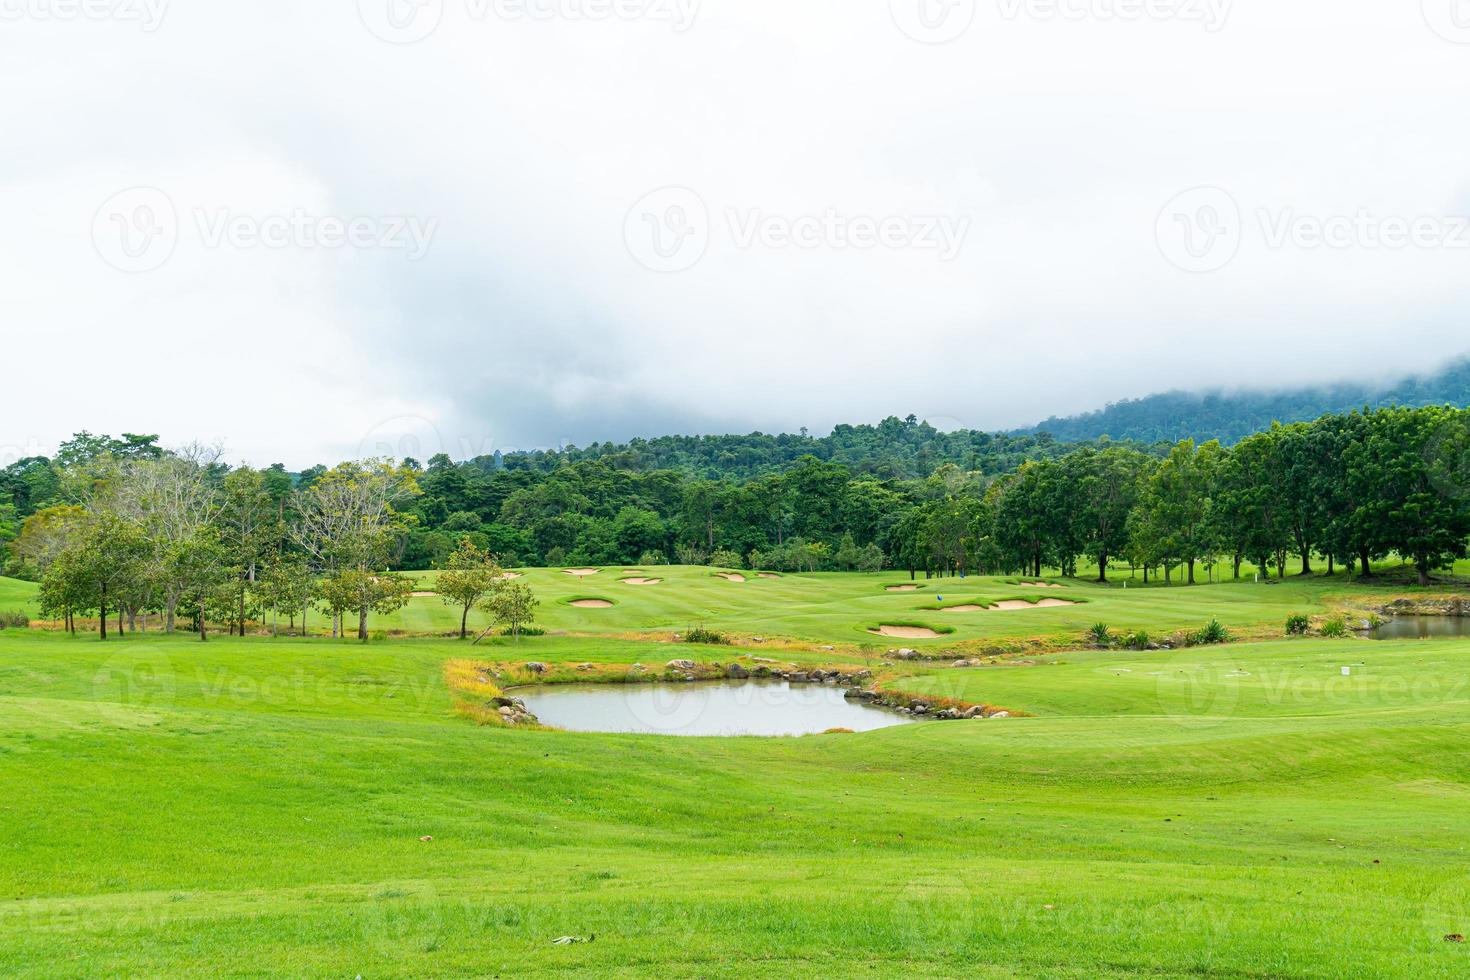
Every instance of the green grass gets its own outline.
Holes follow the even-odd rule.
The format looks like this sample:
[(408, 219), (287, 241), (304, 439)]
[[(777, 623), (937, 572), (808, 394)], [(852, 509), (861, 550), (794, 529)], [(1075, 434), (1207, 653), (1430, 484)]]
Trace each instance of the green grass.
[[(528, 731), (476, 726), (458, 715), (442, 669), (454, 657), (569, 664), (728, 659), (731, 650), (598, 636), (556, 635), (469, 645), (439, 638), (371, 642), (129, 636), (108, 641), (16, 629), (0, 635), (0, 975), (33, 977), (172, 974), (398, 976), (498, 975), (839, 976), (1452, 977), (1470, 973), (1470, 947), (1442, 940), (1470, 927), (1470, 642), (1299, 639), (1155, 653), (1075, 652), (975, 670), (900, 665), (902, 690), (1002, 704), (1031, 717), (912, 725), (861, 734), (782, 739), (691, 739)], [(730, 584), (695, 570), (658, 569), (665, 586), (634, 587), (532, 571), (545, 616), (611, 617), (584, 628), (635, 633), (689, 625), (850, 641), (854, 628), (936, 599), (1016, 593), (1004, 580), (932, 583), (922, 596), (878, 592), (893, 576), (795, 576)], [(1128, 629), (1198, 628), (1214, 614), (1231, 627), (1318, 608), (1341, 581), (1126, 591), (1068, 583), (1086, 606), (957, 617), (956, 629), (1044, 630), (1058, 614)], [(780, 659), (855, 662), (863, 650), (812, 644)], [(566, 610), (548, 598), (601, 592), (620, 600), (612, 610)], [(596, 935), (593, 942), (556, 947), (556, 937)]]

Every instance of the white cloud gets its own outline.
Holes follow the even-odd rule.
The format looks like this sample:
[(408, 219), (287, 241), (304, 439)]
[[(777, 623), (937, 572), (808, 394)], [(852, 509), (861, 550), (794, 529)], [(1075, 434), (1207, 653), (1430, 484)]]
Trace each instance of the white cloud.
[[(50, 21), (31, 12), (0, 31), (0, 84), (27, 97), (0, 103), (9, 152), (0, 157), (0, 326), (12, 364), (1, 442), (52, 444), (75, 429), (161, 431), (169, 442), (224, 436), (237, 457), (304, 465), (379, 444), (389, 429), (452, 452), (707, 429), (812, 429), (913, 411), (977, 427), (1012, 426), (1168, 386), (1327, 381), (1422, 369), (1463, 350), (1470, 253), (1453, 249), (1271, 248), (1258, 214), (1402, 216), (1470, 214), (1469, 133), (1460, 124), (1470, 62), (1410, 4), (1315, 0), (1286, 5), (1228, 4), (1218, 31), (1179, 17), (1103, 19), (1128, 1), (1063, 4), (1083, 18), (1050, 16), (1045, 3), (977, 2), (970, 28), (946, 44), (921, 44), (902, 32), (888, 0), (722, 0), (638, 8), (695, 14), (687, 31), (667, 19), (595, 19), (605, 7), (549, 3), (550, 19), (500, 15), (475, 0), (443, 0), (438, 28), (414, 45), (385, 44), (348, 3), (304, 6), (271, 0), (241, 7), (172, 3), (151, 33), (126, 20)], [(224, 210), (259, 223), (283, 214), (436, 222), (427, 255), (354, 247), (211, 247), (196, 218)], [(1176, 269), (1154, 235), (1161, 209), (1181, 191), (1204, 184), (1225, 189), (1242, 214), (1236, 259), (1206, 275)], [(136, 185), (161, 189), (177, 209), (177, 247), (157, 269), (129, 274), (107, 265), (92, 240), (97, 209)], [(703, 257), (684, 271), (658, 273), (641, 266), (624, 241), (630, 207), (670, 184), (694, 190), (709, 214)], [(948, 262), (932, 248), (866, 247), (821, 231), (809, 246), (743, 245), (731, 213), (804, 228), (803, 220), (967, 222), (960, 252)], [(380, 32), (390, 1), (362, 0)]]

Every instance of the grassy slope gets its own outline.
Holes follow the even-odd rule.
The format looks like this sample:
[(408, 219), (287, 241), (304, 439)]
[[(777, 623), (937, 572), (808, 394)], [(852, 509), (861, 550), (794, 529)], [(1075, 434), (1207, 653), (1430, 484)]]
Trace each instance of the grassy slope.
[[(157, 973), (429, 975), (499, 973), (879, 975), (897, 974), (1231, 976), (1464, 975), (1470, 952), (1441, 936), (1470, 930), (1470, 778), (1467, 644), (1311, 640), (1154, 655), (1071, 654), (1036, 666), (938, 672), (905, 685), (971, 693), (1035, 712), (1036, 718), (912, 726), (854, 736), (708, 740), (522, 732), (473, 726), (453, 716), (441, 664), (465, 649), (447, 640), (353, 643), (136, 637), (108, 643), (14, 631), (0, 635), (0, 924), (0, 975), (40, 976)], [(669, 645), (548, 637), (484, 650), (486, 658), (657, 662), (674, 654)], [(1363, 662), (1360, 685), (1332, 695), (1338, 664)], [(554, 937), (596, 933), (593, 944), (552, 946)], [(1157, 614), (1198, 619), (1203, 607)]]
[[(1017, 580), (997, 577), (917, 580), (924, 588), (916, 592), (886, 592), (883, 586), (908, 582), (904, 572), (873, 575), (825, 573), (731, 582), (712, 576), (706, 567), (663, 567), (647, 573), (664, 580), (657, 586), (626, 585), (621, 567), (578, 579), (554, 569), (531, 569), (524, 578), (541, 601), (537, 621), (550, 630), (577, 632), (671, 632), (699, 625), (742, 633), (889, 647), (895, 643), (865, 632), (882, 623), (923, 624), (955, 628), (939, 640), (897, 641), (909, 646), (947, 646), (964, 641), (1062, 634), (1075, 637), (1100, 619), (1120, 630), (1144, 629), (1157, 633), (1199, 627), (1215, 616), (1229, 626), (1280, 625), (1292, 612), (1323, 612), (1324, 600), (1351, 588), (1345, 576), (1294, 578), (1264, 587), (1247, 581), (1212, 587), (1124, 588), (1120, 580), (1104, 587), (1088, 581), (1052, 579), (1067, 585), (1065, 589), (1035, 589), (1012, 584)], [(396, 615), (371, 618), (372, 627), (420, 633), (448, 633), (458, 628), (459, 612), (434, 597), (418, 597)], [(932, 610), (941, 594), (946, 605), (1023, 597), (1083, 600), (1077, 606), (973, 613), (940, 613)], [(571, 597), (601, 597), (617, 603), (608, 609), (573, 608), (563, 601)], [(422, 589), (433, 589), (434, 573), (418, 573)], [(473, 611), (469, 620), (483, 628), (484, 615)], [(310, 625), (321, 628), (324, 620), (317, 614)]]

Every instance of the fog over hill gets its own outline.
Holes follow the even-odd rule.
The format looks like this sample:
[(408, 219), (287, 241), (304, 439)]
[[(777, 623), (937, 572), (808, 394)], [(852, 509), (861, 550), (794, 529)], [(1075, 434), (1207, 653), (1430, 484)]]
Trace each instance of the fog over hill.
[(1278, 421), (1285, 423), (1309, 420), (1325, 414), (1397, 405), (1414, 407), (1441, 404), (1470, 407), (1470, 358), (1461, 358), (1435, 373), (1379, 383), (1343, 383), (1291, 390), (1249, 390), (1171, 391), (1115, 402), (1097, 411), (1064, 418), (1051, 417), (1023, 433), (1046, 433), (1063, 442), (1094, 440), (1104, 436), (1144, 442), (1218, 439), (1229, 445)]

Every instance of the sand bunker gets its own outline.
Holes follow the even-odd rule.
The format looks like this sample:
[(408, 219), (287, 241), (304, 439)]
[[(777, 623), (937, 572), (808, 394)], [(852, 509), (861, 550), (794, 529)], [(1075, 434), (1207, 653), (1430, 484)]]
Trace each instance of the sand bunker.
[(746, 577), (744, 575), (737, 573), (717, 573), (717, 576), (731, 582), (742, 583), (746, 581)]
[(884, 625), (869, 632), (888, 637), (911, 639), (936, 638), (942, 635), (935, 630), (919, 627)]
[(410, 593), (410, 597), (433, 597), (437, 596), (437, 593), (432, 591), (415, 591)]
[(577, 568), (579, 569), (564, 569), (564, 573), (577, 577), (583, 577), (598, 574), (599, 570), (597, 569)]
[(623, 584), (641, 586), (647, 586), (660, 584), (663, 579), (653, 578), (627, 578), (620, 580)]
[(1039, 582), (1020, 582), (1019, 585), (1029, 587), (1040, 588), (1061, 589), (1066, 587), (1057, 583)]
[(522, 573), (508, 572), (504, 572), (500, 577), (501, 579), (508, 580), (518, 579), (518, 578), (522, 577)]
[(779, 574), (763, 572), (758, 574), (757, 578), (768, 579), (778, 579), (782, 577)]
[(919, 586), (911, 584), (906, 584), (904, 585), (891, 585), (886, 587), (886, 591), (895, 592), (904, 592), (917, 591)]
[(596, 599), (581, 599), (571, 601), (569, 605), (579, 608), (611, 608), (614, 604), (608, 600)]
[(1078, 604), (1071, 601), (1056, 599), (1042, 599), (1034, 603), (1023, 600), (1005, 600), (995, 603), (991, 608), (998, 611), (1019, 610), (1026, 610), (1049, 607), (1072, 606)]
[(979, 605), (969, 604), (941, 608), (937, 610), (943, 613), (970, 613), (984, 611), (986, 607)]

